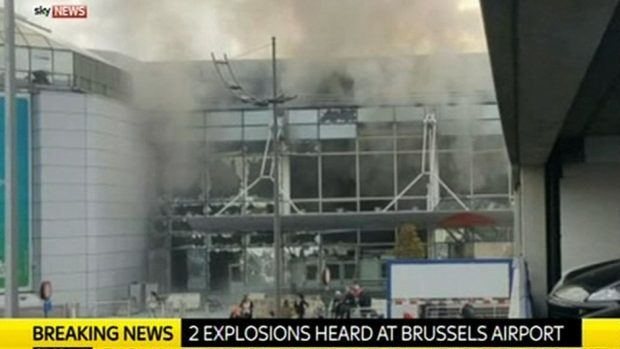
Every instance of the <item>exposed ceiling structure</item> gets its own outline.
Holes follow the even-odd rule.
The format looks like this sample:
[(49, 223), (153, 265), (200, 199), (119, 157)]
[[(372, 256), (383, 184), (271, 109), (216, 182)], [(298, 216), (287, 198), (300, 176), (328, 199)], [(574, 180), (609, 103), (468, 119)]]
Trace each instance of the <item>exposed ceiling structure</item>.
[(509, 0), (503, 1), (481, 0), (484, 21), (504, 133), (511, 161), (515, 165), (540, 165), (545, 163), (558, 139), (580, 138), (586, 135), (603, 135), (618, 134), (620, 129), (619, 111), (620, 82), (620, 17), (617, 0)]

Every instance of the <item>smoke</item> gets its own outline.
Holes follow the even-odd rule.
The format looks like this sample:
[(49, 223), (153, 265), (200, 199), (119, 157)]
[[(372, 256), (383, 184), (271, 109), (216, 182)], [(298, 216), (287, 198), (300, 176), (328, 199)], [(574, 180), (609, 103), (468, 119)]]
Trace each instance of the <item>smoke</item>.
[[(216, 82), (196, 79), (202, 75), (195, 67), (182, 63), (191, 60), (208, 60), (210, 52), (227, 53), (234, 59), (269, 58), (269, 37), (276, 36), (278, 40), (278, 57), (287, 59), (279, 64), (284, 68), (281, 76), (282, 90), (299, 95), (299, 100), (323, 98), (331, 99), (344, 97), (358, 104), (423, 102), (429, 104), (476, 103), (478, 90), (491, 87), (490, 67), (463, 60), (463, 53), (486, 52), (486, 44), (478, 1), (474, 0), (224, 0), (108, 0), (89, 3), (89, 18), (84, 21), (51, 21), (29, 16), (33, 6), (55, 4), (53, 0), (29, 0), (18, 3), (18, 10), (37, 22), (68, 38), (80, 46), (118, 51), (144, 61), (172, 61), (178, 63), (133, 72), (140, 109), (158, 111), (159, 116), (150, 118), (156, 126), (148, 138), (172, 160), (169, 165), (157, 171), (172, 188), (194, 181), (195, 161), (201, 161), (205, 154), (197, 154), (188, 141), (172, 145), (167, 139), (188, 140), (195, 138), (183, 125), (191, 122), (192, 116), (187, 110), (204, 108), (207, 102), (205, 96), (217, 89), (224, 89)], [(269, 75), (263, 64), (239, 72), (255, 92), (268, 91)], [(199, 84), (208, 81), (211, 91)], [(207, 62), (202, 69), (212, 69)]]

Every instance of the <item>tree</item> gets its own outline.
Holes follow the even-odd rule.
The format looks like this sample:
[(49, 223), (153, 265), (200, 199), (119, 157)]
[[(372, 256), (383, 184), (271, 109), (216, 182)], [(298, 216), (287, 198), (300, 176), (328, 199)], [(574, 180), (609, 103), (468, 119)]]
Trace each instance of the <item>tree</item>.
[(421, 239), (415, 225), (411, 224), (406, 224), (401, 227), (397, 235), (394, 253), (396, 258), (400, 259), (413, 258), (425, 258), (426, 254), (426, 250), (424, 242)]

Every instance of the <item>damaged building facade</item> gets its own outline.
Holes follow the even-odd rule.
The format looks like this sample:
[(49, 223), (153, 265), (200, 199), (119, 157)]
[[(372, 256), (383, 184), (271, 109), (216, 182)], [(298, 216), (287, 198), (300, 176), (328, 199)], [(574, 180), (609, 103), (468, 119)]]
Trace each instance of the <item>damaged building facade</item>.
[[(131, 283), (156, 283), (161, 292), (189, 291), (237, 296), (246, 292), (271, 292), (274, 283), (272, 218), (273, 210), (271, 111), (236, 101), (218, 79), (211, 62), (141, 62), (109, 52), (90, 52), (59, 41), (19, 19), (17, 35), (17, 75), (26, 128), (20, 131), (29, 152), (23, 157), (28, 179), (23, 181), (27, 207), (21, 239), (23, 245), (21, 269), (22, 291), (34, 294), (41, 280), (52, 281), (56, 304), (80, 303), (82, 315), (103, 314), (102, 307), (126, 305)], [(316, 60), (279, 60), (282, 91), (298, 97), (279, 108), (282, 215), (286, 292), (322, 290), (321, 273), (329, 269), (333, 290), (356, 282), (383, 296), (387, 260), (397, 258), (497, 257), (513, 255), (511, 178), (486, 54), (465, 54), (448, 57), (423, 56), (392, 58), (345, 59), (327, 62)], [(270, 61), (248, 60), (231, 62), (240, 80), (252, 92), (260, 96), (270, 88)]]
[[(321, 271), (329, 269), (333, 290), (356, 282), (381, 295), (385, 292), (386, 261), (399, 255), (394, 246), (411, 240), (408, 258), (512, 257), (511, 179), (486, 54), (471, 54), (451, 58), (463, 70), (444, 72), (446, 62), (427, 56), (394, 59), (368, 59), (346, 60), (328, 69), (315, 62), (280, 61), (283, 90), (298, 97), (279, 108), (281, 187), (281, 209), (284, 225), (285, 287), (288, 292), (322, 290)], [(160, 285), (171, 291), (190, 291), (240, 295), (247, 292), (271, 292), (274, 284), (272, 216), (273, 212), (272, 111), (267, 108), (256, 108), (233, 99), (217, 78), (210, 61), (191, 66), (197, 108), (187, 113), (177, 127), (185, 138), (168, 140), (185, 144), (179, 148), (192, 149), (173, 168), (189, 168), (188, 186), (161, 189), (161, 210), (152, 234), (158, 237), (151, 253), (151, 267)], [(270, 83), (268, 61), (232, 61), (238, 77), (256, 94), (267, 93)], [(155, 62), (148, 69), (161, 67)]]

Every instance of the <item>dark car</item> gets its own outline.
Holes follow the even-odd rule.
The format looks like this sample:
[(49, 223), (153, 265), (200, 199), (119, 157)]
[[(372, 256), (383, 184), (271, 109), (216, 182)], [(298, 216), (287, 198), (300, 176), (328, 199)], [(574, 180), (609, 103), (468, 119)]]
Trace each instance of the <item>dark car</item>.
[(619, 314), (616, 309), (620, 307), (620, 259), (617, 259), (576, 268), (565, 274), (552, 290), (548, 297), (549, 317), (617, 317), (612, 314)]

